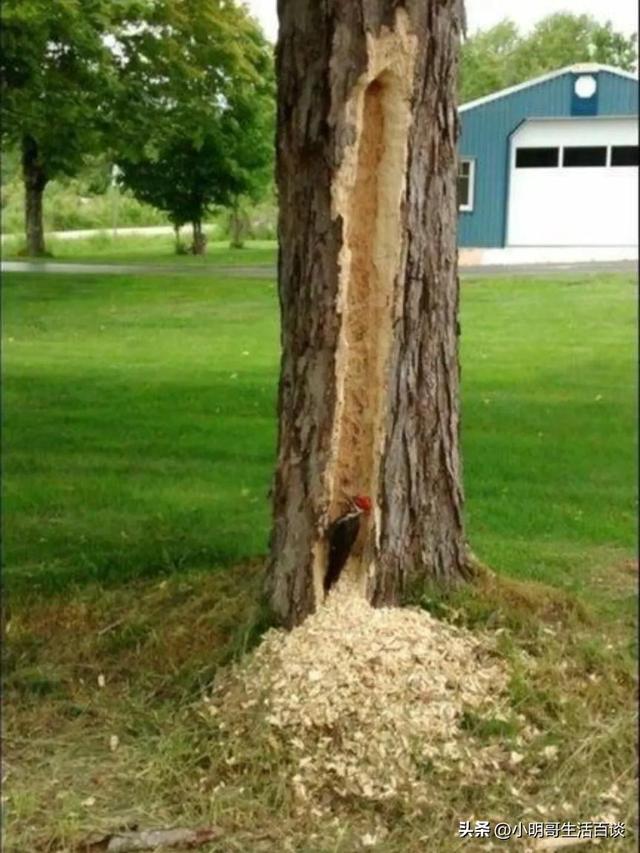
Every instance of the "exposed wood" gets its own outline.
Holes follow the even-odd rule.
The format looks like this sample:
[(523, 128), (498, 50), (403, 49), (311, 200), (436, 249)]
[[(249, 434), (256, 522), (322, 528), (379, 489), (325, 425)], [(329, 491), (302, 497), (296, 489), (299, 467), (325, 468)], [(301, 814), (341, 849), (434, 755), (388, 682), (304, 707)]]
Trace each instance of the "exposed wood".
[(467, 560), (462, 518), (462, 490), (459, 445), (458, 289), (456, 235), (456, 81), (462, 8), (460, 0), (358, 0), (318, 4), (315, 0), (279, 0), (280, 33), (277, 51), (278, 93), (279, 284), (283, 350), (279, 401), (280, 423), (269, 590), (274, 611), (289, 625), (298, 623), (322, 601), (327, 527), (354, 494), (370, 494), (376, 508), (346, 569), (374, 604), (398, 602), (408, 581), (427, 576), (453, 582), (464, 575)]

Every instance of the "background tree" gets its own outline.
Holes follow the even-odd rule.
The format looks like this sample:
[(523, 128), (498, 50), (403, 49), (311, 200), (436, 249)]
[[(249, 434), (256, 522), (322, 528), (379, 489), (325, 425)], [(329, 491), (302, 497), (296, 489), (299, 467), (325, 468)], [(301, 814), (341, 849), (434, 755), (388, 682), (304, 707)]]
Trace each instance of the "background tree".
[(243, 195), (256, 196), (271, 174), (273, 158), (274, 109), (274, 83), (271, 50), (259, 28), (243, 7), (213, 0), (163, 0), (146, 9), (145, 17), (134, 26), (124, 24), (115, 37), (121, 67), (117, 116), (118, 131), (115, 158), (121, 171), (120, 180), (136, 197), (165, 211), (176, 228), (189, 221), (193, 227), (192, 252), (204, 252), (203, 219), (212, 206), (231, 206)]
[(479, 31), (464, 41), (461, 50), (460, 91), (460, 99), (462, 103), (512, 85), (519, 73), (514, 67), (522, 44), (522, 39), (517, 26), (513, 21), (506, 19), (486, 31)]
[(488, 30), (475, 33), (463, 43), (461, 60), (460, 99), (465, 102), (571, 64), (586, 62), (594, 62), (631, 70), (637, 65), (637, 33), (627, 36), (614, 30), (611, 22), (600, 23), (590, 16), (559, 13), (543, 18), (528, 35), (523, 35), (512, 21), (506, 19)]
[(22, 172), (25, 188), (25, 219), (26, 251), (31, 256), (45, 253), (42, 211), (43, 193), (48, 182), (57, 175), (72, 175), (77, 171), (87, 153), (98, 147), (105, 120), (104, 97), (113, 83), (113, 57), (105, 42), (112, 10), (110, 0), (5, 0), (1, 8), (2, 34), (1, 38), (2, 146), (18, 145), (21, 153)]
[(279, 0), (280, 30), (277, 52), (278, 104), (277, 178), (280, 204), (279, 284), (283, 351), (279, 397), (279, 448), (274, 490), (274, 518), (268, 588), (273, 609), (289, 625), (300, 621), (322, 601), (328, 524), (344, 511), (348, 497), (370, 495), (375, 506), (344, 572), (377, 605), (397, 601), (410, 581), (427, 577), (451, 582), (465, 576), (468, 566), (462, 519), (462, 491), (458, 428), (459, 393), (456, 168), (457, 133), (456, 92), (462, 5), (458, 0), (409, 0), (400, 6), (393, 0), (329, 0)]
[(519, 63), (519, 72), (527, 77), (545, 73), (570, 64), (581, 62), (592, 62), (610, 65), (630, 71), (637, 63), (637, 35), (626, 36), (614, 30), (611, 22), (600, 23), (588, 15), (573, 15), (566, 13), (557, 13), (541, 20), (524, 40), (520, 50)]
[[(246, 208), (247, 203), (257, 203), (273, 192), (273, 181), (275, 121), (275, 104), (272, 98), (275, 92), (271, 89), (268, 98), (257, 112), (252, 106), (251, 115), (241, 124), (242, 129), (236, 140), (235, 159), (237, 169), (240, 174), (242, 189), (233, 196), (230, 207), (229, 226), (231, 247), (241, 249), (250, 226), (250, 220)], [(269, 79), (273, 80), (272, 71)]]

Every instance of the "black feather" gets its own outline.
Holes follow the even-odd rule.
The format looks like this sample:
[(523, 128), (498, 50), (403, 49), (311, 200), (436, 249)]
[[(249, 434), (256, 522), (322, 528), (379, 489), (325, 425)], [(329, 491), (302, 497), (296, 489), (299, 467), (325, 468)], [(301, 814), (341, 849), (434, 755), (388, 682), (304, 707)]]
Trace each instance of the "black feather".
[(360, 524), (360, 512), (351, 512), (333, 522), (329, 528), (328, 533), (329, 550), (326, 574), (324, 580), (324, 586), (325, 594), (336, 583), (346, 563), (358, 535)]

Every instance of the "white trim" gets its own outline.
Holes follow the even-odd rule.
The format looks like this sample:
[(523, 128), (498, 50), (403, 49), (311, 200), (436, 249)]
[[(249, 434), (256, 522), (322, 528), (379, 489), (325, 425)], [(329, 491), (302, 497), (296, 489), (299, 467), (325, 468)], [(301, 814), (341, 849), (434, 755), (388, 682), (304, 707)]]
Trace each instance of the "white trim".
[(475, 167), (476, 163), (474, 157), (464, 156), (459, 156), (459, 165), (466, 161), (470, 164), (468, 181), (469, 191), (467, 204), (459, 205), (458, 212), (472, 212), (474, 208)]
[(612, 66), (593, 63), (577, 64), (565, 67), (518, 84), (498, 91), (466, 103), (459, 107), (459, 112), (463, 112), (492, 101), (533, 86), (537, 85), (568, 73), (581, 74), (597, 73), (604, 71), (638, 82), (638, 75)]
[[(461, 269), (471, 267), (520, 265), (524, 266), (532, 265), (531, 272), (535, 271), (535, 265), (565, 264), (569, 265), (579, 263), (605, 263), (623, 261), (638, 262), (638, 245), (633, 246), (579, 247), (570, 246), (483, 248), (459, 247), (459, 265)], [(571, 273), (571, 267), (567, 266), (566, 272)]]
[(516, 129), (517, 132), (523, 124), (531, 122), (559, 122), (563, 121), (570, 122), (578, 122), (582, 121), (587, 122), (601, 121), (606, 121), (614, 119), (634, 119), (638, 122), (638, 117), (636, 113), (618, 113), (614, 114), (603, 114), (591, 116), (579, 115), (572, 116), (568, 115), (555, 116), (551, 115), (537, 116), (533, 116), (523, 119), (521, 123)]

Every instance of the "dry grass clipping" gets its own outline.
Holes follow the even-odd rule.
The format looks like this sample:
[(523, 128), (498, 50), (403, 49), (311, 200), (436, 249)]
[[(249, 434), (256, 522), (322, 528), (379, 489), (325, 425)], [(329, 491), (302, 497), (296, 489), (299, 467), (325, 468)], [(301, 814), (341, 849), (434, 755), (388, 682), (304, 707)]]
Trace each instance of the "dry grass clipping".
[(297, 798), (318, 808), (338, 797), (382, 801), (400, 797), (429, 797), (424, 771), (463, 762), (466, 771), (476, 775), (487, 762), (496, 765), (488, 749), (480, 749), (461, 739), (460, 721), (465, 710), (496, 716), (503, 709), (508, 676), (504, 663), (494, 654), (492, 638), (441, 622), (422, 610), (406, 608), (373, 608), (343, 580), (319, 610), (293, 631), (270, 630), (258, 650), (217, 684), (207, 705), (229, 747), (228, 764), (242, 763), (250, 739), (256, 734), (291, 751), (289, 782)]

